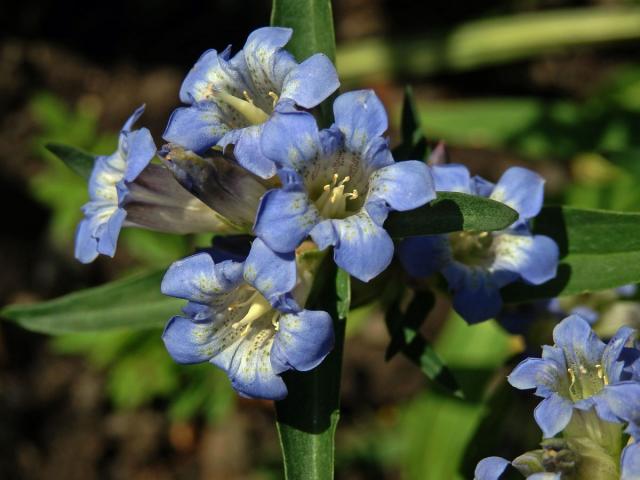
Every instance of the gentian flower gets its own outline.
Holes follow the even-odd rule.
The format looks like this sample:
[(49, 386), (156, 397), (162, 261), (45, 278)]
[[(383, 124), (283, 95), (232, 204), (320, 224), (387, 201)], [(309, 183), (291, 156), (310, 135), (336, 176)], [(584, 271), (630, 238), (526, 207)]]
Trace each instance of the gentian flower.
[(319, 131), (313, 115), (300, 111), (277, 111), (265, 126), (262, 138), (263, 153), (277, 165), (282, 187), (268, 191), (262, 199), (256, 220), (255, 233), (273, 250), (283, 253), (293, 251), (309, 234), (321, 250), (334, 244), (334, 259), (339, 266), (360, 280), (367, 281), (382, 272), (391, 261), (394, 249), (392, 240), (382, 226), (390, 210), (410, 210), (420, 206), (436, 197), (429, 169), (424, 162), (414, 161), (394, 162), (386, 138), (382, 137), (388, 126), (386, 113), (382, 104), (372, 91), (354, 91), (339, 96), (333, 104), (335, 123), (330, 129)]
[(414, 277), (427, 277), (439, 271), (443, 274), (453, 295), (453, 307), (468, 323), (476, 323), (496, 316), (503, 305), (499, 289), (510, 283), (520, 279), (527, 283), (536, 285), (541, 284), (555, 277), (559, 254), (557, 245), (551, 238), (541, 235), (532, 235), (527, 223), (540, 212), (543, 199), (544, 180), (537, 174), (527, 169), (519, 167), (510, 167), (495, 185), (479, 177), (471, 178), (467, 168), (457, 164), (432, 166), (436, 190), (458, 192), (482, 196), (504, 203), (519, 212), (519, 219), (507, 229), (496, 232), (477, 232), (463, 231), (452, 234), (405, 238), (399, 246), (399, 257), (407, 272)]
[(280, 399), (286, 396), (287, 390), (280, 374), (290, 369), (309, 370), (318, 365), (333, 347), (333, 330), (331, 318), (326, 312), (301, 309), (297, 304), (305, 301), (305, 287), (296, 286), (296, 264), (293, 254), (276, 254), (256, 238), (245, 261), (239, 261), (232, 255), (219, 256), (219, 252), (213, 251), (199, 253), (173, 264), (166, 273), (161, 288), (164, 294), (188, 300), (182, 315), (173, 317), (167, 325), (163, 334), (163, 340), (170, 354), (177, 362), (189, 364), (209, 361), (226, 372), (235, 388), (241, 395), (253, 398)]
[(90, 263), (100, 254), (114, 256), (119, 232), (124, 225), (177, 234), (208, 232), (221, 234), (241, 232), (241, 228), (210, 208), (183, 188), (166, 168), (150, 163), (157, 150), (148, 129), (130, 130), (145, 109), (142, 105), (128, 120), (120, 133), (118, 149), (112, 155), (96, 157), (89, 183), (90, 201), (82, 207), (85, 217), (79, 224), (76, 234), (75, 257), (83, 263)]
[(607, 422), (621, 423), (615, 412), (615, 406), (611, 400), (609, 390), (618, 383), (619, 395), (627, 395), (630, 402), (637, 402), (637, 397), (633, 399), (633, 389), (628, 388), (631, 382), (622, 383), (631, 376), (626, 370), (627, 364), (623, 350), (628, 341), (635, 335), (635, 331), (626, 327), (621, 328), (607, 345), (596, 337), (587, 321), (573, 314), (560, 322), (553, 330), (554, 346), (543, 345), (542, 358), (528, 358), (521, 362), (508, 377), (508, 381), (518, 389), (536, 389), (535, 394), (543, 398), (542, 402), (535, 408), (534, 416), (545, 437), (551, 437), (566, 428), (572, 418), (574, 410), (587, 411), (594, 409), (599, 418)]
[(117, 185), (123, 182), (132, 182), (150, 162), (157, 151), (148, 128), (131, 131), (133, 125), (143, 113), (145, 106), (141, 106), (131, 116), (124, 125), (120, 133), (118, 148), (112, 155), (96, 157), (93, 170), (89, 182), (89, 191), (90, 201), (82, 207), (85, 217), (80, 223), (76, 232), (75, 257), (85, 264), (91, 262), (100, 254), (114, 256), (118, 235), (126, 216), (126, 211), (119, 205)]
[(324, 54), (316, 54), (298, 64), (290, 53), (282, 49), (292, 36), (292, 29), (276, 27), (264, 27), (256, 30), (250, 34), (243, 49), (231, 59), (229, 47), (221, 53), (210, 49), (202, 55), (185, 79), (180, 90), (180, 100), (190, 106), (177, 109), (171, 117), (163, 137), (169, 142), (178, 144), (197, 153), (202, 153), (214, 145), (224, 147), (234, 144), (234, 154), (240, 164), (261, 177), (268, 178), (275, 174), (275, 166), (261, 154), (259, 139), (263, 125), (275, 108), (295, 105), (307, 109), (315, 107), (332, 94), (339, 86), (337, 74), (331, 61)]

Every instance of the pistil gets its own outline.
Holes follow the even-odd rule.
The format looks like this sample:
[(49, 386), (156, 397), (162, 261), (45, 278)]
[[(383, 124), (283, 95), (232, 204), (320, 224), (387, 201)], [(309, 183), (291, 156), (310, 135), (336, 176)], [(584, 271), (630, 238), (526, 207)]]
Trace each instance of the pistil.
[(334, 173), (332, 179), (331, 183), (325, 184), (322, 193), (315, 202), (322, 216), (326, 218), (341, 218), (347, 210), (347, 200), (354, 200), (360, 196), (356, 188), (350, 192), (344, 193), (346, 184), (351, 180), (350, 176), (345, 176), (340, 182), (338, 173)]
[(211, 89), (211, 95), (216, 98), (224, 102), (233, 108), (239, 113), (251, 124), (256, 125), (264, 123), (269, 118), (268, 114), (254, 104), (254, 103), (247, 91), (243, 91), (244, 100), (234, 96), (222, 90)]

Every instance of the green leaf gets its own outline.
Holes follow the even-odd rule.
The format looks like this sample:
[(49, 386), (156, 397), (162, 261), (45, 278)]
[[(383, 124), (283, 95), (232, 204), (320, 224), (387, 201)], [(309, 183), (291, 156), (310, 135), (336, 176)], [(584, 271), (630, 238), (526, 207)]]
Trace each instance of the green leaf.
[(430, 291), (416, 291), (413, 298), (404, 312), (400, 309), (400, 301), (395, 302), (388, 310), (385, 318), (391, 339), (385, 355), (386, 360), (389, 360), (401, 351), (407, 358), (420, 368), (427, 377), (454, 394), (461, 395), (460, 389), (454, 376), (432, 346), (419, 331), (427, 316), (435, 304), (435, 298)]
[(351, 282), (350, 276), (347, 272), (340, 268), (339, 267), (336, 276), (337, 311), (338, 317), (341, 320), (346, 319), (350, 309), (351, 297)]
[(542, 285), (536, 286), (515, 283), (502, 289), (503, 299), (507, 302), (517, 302), (575, 294), (611, 288), (627, 284), (640, 282), (640, 214), (580, 209), (569, 207), (545, 207), (535, 220), (533, 228), (534, 233), (546, 235), (554, 239), (559, 246), (561, 259), (556, 278)]
[(75, 332), (100, 331), (118, 328), (142, 328), (161, 327), (175, 314), (180, 311), (183, 301), (161, 295), (160, 284), (165, 268), (74, 293), (46, 302), (30, 305), (13, 305), (0, 310), (0, 316), (10, 319), (29, 330), (51, 334), (57, 334)]
[(61, 160), (73, 171), (77, 174), (86, 179), (89, 179), (95, 162), (95, 157), (88, 153), (74, 147), (52, 142), (45, 145), (47, 149)]
[(506, 228), (518, 219), (518, 215), (516, 211), (501, 203), (490, 199), (461, 193), (449, 192), (437, 192), (437, 198), (429, 204), (414, 210), (406, 212), (392, 212), (386, 222), (385, 227), (392, 237), (397, 238), (425, 235), (441, 234), (464, 230), (485, 231), (500, 230)]
[(402, 141), (400, 145), (394, 149), (393, 155), (396, 160), (406, 160), (410, 159), (415, 160), (423, 160), (427, 153), (427, 140), (423, 132), (418, 111), (412, 89), (408, 84), (405, 88), (401, 120), (401, 135)]
[(293, 36), (286, 48), (295, 56), (298, 61), (302, 61), (316, 53), (323, 53), (328, 56), (331, 61), (335, 63), (335, 38), (333, 22), (331, 0), (273, 0), (270, 25), (293, 28)]

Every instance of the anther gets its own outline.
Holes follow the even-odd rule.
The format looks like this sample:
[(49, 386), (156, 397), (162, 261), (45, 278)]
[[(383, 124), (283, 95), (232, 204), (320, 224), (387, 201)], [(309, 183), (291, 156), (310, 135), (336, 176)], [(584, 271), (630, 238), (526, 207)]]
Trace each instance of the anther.
[(273, 103), (272, 105), (275, 109), (275, 106), (279, 99), (279, 97), (275, 92), (271, 91), (269, 91), (267, 95), (273, 99)]
[(246, 101), (253, 105), (253, 101), (246, 90), (243, 90), (242, 94)]

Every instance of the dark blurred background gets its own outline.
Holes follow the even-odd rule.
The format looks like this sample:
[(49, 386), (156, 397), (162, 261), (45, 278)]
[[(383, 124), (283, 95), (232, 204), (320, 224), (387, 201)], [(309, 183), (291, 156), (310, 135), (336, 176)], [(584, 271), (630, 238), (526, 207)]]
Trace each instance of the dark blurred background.
[[(637, 150), (640, 146), (640, 3), (634, 1), (496, 0), (477, 2), (373, 0), (334, 0), (339, 67), (344, 88), (375, 88), (389, 109), (392, 136), (396, 134), (404, 84), (413, 84), (428, 139), (447, 141), (451, 160), (468, 164), (474, 172), (495, 180), (510, 164), (525, 164), (546, 176), (549, 199), (586, 207), (637, 210), (639, 204)], [(162, 267), (189, 252), (194, 240), (129, 230), (122, 236), (117, 257), (82, 266), (73, 259), (73, 233), (86, 197), (86, 185), (42, 148), (52, 139), (102, 155), (113, 151), (118, 129), (136, 105), (148, 104), (143, 119), (158, 143), (170, 112), (179, 104), (177, 93), (183, 77), (204, 50), (233, 44), (238, 50), (251, 30), (269, 23), (269, 1), (238, 2), (233, 0), (178, 2), (134, 0), (93, 3), (24, 0), (0, 4), (0, 200), (4, 219), (0, 239), (0, 306), (44, 300), (144, 269)], [(274, 479), (282, 477), (271, 403), (239, 400), (214, 367), (178, 367), (170, 361), (159, 340), (160, 331), (112, 332), (101, 335), (65, 335), (52, 339), (0, 322), (0, 479)], [(469, 478), (473, 463), (480, 457), (473, 434), (492, 425), (486, 402), (480, 397), (460, 401), (430, 389), (419, 370), (400, 357), (384, 362), (388, 334), (376, 305), (356, 311), (350, 318), (343, 387), (343, 414), (338, 435), (337, 469), (339, 479), (426, 479)], [(471, 331), (457, 318), (444, 323), (449, 311), (447, 301), (441, 297), (424, 330), (464, 381), (485, 380), (520, 348), (517, 337), (509, 337), (490, 322)], [(538, 434), (531, 422), (526, 398), (496, 396), (504, 415), (513, 415), (513, 421), (503, 423), (501, 454), (511, 456), (534, 446)]]

